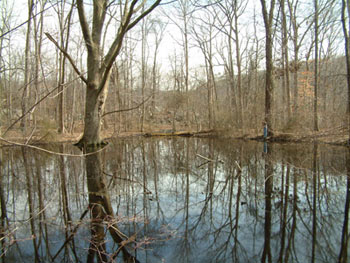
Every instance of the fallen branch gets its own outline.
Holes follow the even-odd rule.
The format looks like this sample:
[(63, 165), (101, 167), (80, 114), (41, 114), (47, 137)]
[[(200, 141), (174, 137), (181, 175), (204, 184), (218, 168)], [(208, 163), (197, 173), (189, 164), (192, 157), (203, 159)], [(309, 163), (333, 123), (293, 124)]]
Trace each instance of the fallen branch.
[(208, 135), (213, 133), (215, 131), (213, 130), (206, 130), (202, 131), (175, 131), (157, 132), (148, 132), (143, 135), (147, 137), (154, 136), (179, 136), (188, 137), (200, 135)]

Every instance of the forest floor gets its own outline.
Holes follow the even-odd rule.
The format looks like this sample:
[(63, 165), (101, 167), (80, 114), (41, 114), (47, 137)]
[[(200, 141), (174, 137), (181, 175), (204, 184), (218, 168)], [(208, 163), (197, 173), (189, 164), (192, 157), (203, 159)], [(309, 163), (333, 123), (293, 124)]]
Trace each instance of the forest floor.
[[(164, 126), (150, 127), (146, 127), (144, 133), (136, 130), (132, 131), (116, 131), (112, 128), (102, 130), (102, 136), (104, 139), (132, 137), (137, 136), (152, 137), (167, 136), (165, 137), (175, 136), (198, 137), (216, 137), (238, 139), (263, 141), (264, 139), (261, 133), (255, 130), (238, 131), (226, 130), (196, 130), (195, 128), (177, 127), (176, 131), (174, 131), (168, 126)], [(18, 129), (14, 129), (4, 133), (3, 129), (0, 133), (0, 145), (9, 144), (33, 144), (56, 143), (63, 143), (61, 142), (72, 143), (77, 142), (82, 134), (81, 129), (76, 129), (80, 132), (59, 134), (54, 130), (38, 131), (40, 130), (29, 131), (25, 133)], [(272, 137), (267, 138), (268, 141), (285, 143), (292, 142), (312, 142), (316, 141), (322, 143), (337, 145), (347, 146), (349, 141), (349, 130), (345, 127), (336, 127), (336, 128), (325, 130), (321, 130), (317, 132), (310, 131), (288, 132), (290, 133), (276, 131)]]

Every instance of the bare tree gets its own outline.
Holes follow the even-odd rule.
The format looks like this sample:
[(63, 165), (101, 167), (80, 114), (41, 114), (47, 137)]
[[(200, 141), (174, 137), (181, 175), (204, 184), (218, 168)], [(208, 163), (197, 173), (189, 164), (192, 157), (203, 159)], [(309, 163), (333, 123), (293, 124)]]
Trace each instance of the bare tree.
[[(8, 34), (6, 38), (1, 36), (0, 41), (0, 97), (1, 101), (6, 101), (7, 112), (5, 112), (5, 108), (2, 104), (2, 110), (0, 113), (0, 126), (4, 120), (5, 114), (9, 121), (12, 116), (12, 101), (11, 80), (14, 78), (11, 78), (12, 70), (10, 69), (12, 57), (12, 52), (11, 45), (12, 35)], [(7, 1), (0, 1), (0, 34), (2, 35), (11, 28), (13, 17), (13, 3), (12, 5)]]
[(269, 10), (267, 6), (266, 0), (261, 0), (263, 18), (265, 27), (265, 37), (266, 53), (265, 57), (266, 61), (265, 90), (265, 122), (268, 128), (268, 136), (273, 135), (272, 130), (272, 114), (273, 92), (274, 88), (273, 69), (273, 58), (272, 54), (273, 46), (273, 20), (274, 16), (275, 0), (271, 0)]
[(157, 61), (160, 44), (164, 36), (164, 33), (166, 28), (166, 24), (159, 20), (152, 20), (152, 24), (153, 24), (152, 28), (154, 35), (154, 39), (155, 43), (153, 59), (152, 72), (152, 110), (151, 108), (152, 114), (152, 118), (155, 113), (156, 109), (156, 94), (158, 90), (159, 82), (158, 63), (158, 59)]
[(319, 53), (318, 55), (319, 49), (319, 26), (318, 21), (319, 15), (318, 0), (314, 0), (314, 13), (315, 11), (314, 17), (315, 15), (314, 22), (314, 32), (315, 48), (314, 53), (315, 51), (314, 74), (314, 106), (313, 110), (314, 126), (314, 131), (318, 131), (319, 130), (318, 123), (318, 88), (319, 68), (318, 70), (319, 64)]
[[(87, 77), (85, 77), (75, 65), (74, 69), (86, 85), (85, 115), (84, 120), (84, 129), (82, 137), (76, 145), (80, 147), (89, 146), (98, 146), (104, 144), (100, 136), (102, 117), (104, 111), (105, 103), (107, 96), (111, 70), (114, 62), (120, 52), (125, 34), (146, 16), (150, 13), (160, 4), (161, 0), (156, 0), (151, 5), (146, 7), (146, 1), (134, 0), (130, 2), (126, 1), (120, 7), (120, 22), (117, 34), (112, 43), (109, 49), (105, 55), (101, 54), (101, 41), (104, 24), (108, 10), (115, 1), (110, 2), (106, 0), (97, 0), (93, 1), (92, 21), (90, 26), (86, 14), (84, 0), (77, 0), (77, 6), (80, 24), (87, 51)], [(61, 53), (62, 51), (74, 66), (74, 60), (60, 47)], [(47, 34), (55, 43), (59, 48), (59, 46), (49, 34)]]
[[(39, 19), (35, 16), (33, 20), (34, 47), (35, 53), (34, 74), (34, 92), (33, 96), (35, 99), (35, 104), (38, 100), (38, 99), (40, 92), (40, 84), (39, 86), (40, 80), (40, 74), (42, 62), (41, 60), (42, 54), (42, 45), (43, 35), (44, 17), (44, 13), (43, 11), (47, 2), (46, 0), (42, 0), (44, 1), (40, 1), (40, 14)], [(36, 126), (37, 119), (36, 115), (40, 115), (40, 111), (39, 114), (37, 109), (33, 115), (34, 123)]]
[(189, 92), (189, 58), (190, 38), (189, 40), (190, 32), (190, 26), (189, 22), (190, 22), (194, 11), (193, 6), (189, 0), (179, 0), (175, 7), (175, 11), (170, 13), (166, 9), (164, 12), (166, 16), (177, 28), (181, 34), (181, 41), (178, 41), (183, 53), (183, 71), (181, 75), (183, 75), (183, 89), (186, 94), (185, 108), (185, 119), (186, 125), (189, 125), (190, 111), (188, 92)]
[[(238, 96), (234, 96), (239, 99), (237, 100), (238, 110), (239, 121), (238, 123), (244, 133), (245, 124), (244, 121), (244, 107), (243, 103), (242, 80), (242, 59), (241, 40), (239, 20), (245, 11), (248, 1), (241, 1), (235, 0), (233, 1), (223, 1), (218, 4), (220, 9), (223, 13), (227, 24), (223, 24), (219, 19), (220, 27), (220, 31), (224, 33), (227, 37), (228, 48), (228, 53), (227, 55), (228, 59), (226, 67), (229, 77), (229, 81), (230, 87), (233, 93), (235, 93), (233, 90), (236, 85), (237, 91)], [(236, 60), (237, 75), (235, 78), (234, 71), (234, 56)], [(233, 51), (233, 42), (236, 48)], [(235, 86), (235, 79), (237, 80)]]
[(291, 64), (290, 71), (293, 72), (293, 86), (292, 86), (294, 97), (293, 103), (294, 117), (298, 117), (299, 101), (298, 103), (299, 92), (298, 88), (299, 82), (298, 80), (299, 76), (300, 58), (299, 60), (300, 52), (300, 48), (305, 39), (307, 32), (311, 29), (312, 23), (306, 26), (304, 32), (300, 33), (300, 27), (306, 22), (306, 18), (302, 17), (302, 19), (297, 19), (300, 17), (298, 13), (299, 1), (287, 0), (288, 8), (289, 15), (292, 29), (291, 35), (293, 46), (293, 54), (294, 58)]
[[(66, 1), (62, 1), (58, 6), (57, 15), (58, 15), (59, 25), (60, 38), (59, 42), (62, 49), (66, 52), (68, 52), (68, 48), (71, 26), (71, 21), (73, 10), (74, 4), (75, 6), (75, 1), (73, 0), (69, 11), (66, 17), (65, 14), (65, 9), (67, 4)], [(57, 117), (58, 121), (58, 133), (65, 133), (64, 108), (64, 89), (63, 89), (66, 77), (66, 56), (61, 52), (59, 56), (59, 67), (58, 86), (59, 84), (58, 93), (58, 113)]]
[(216, 23), (216, 17), (209, 15), (209, 12), (205, 12), (203, 17), (197, 17), (198, 22), (202, 24), (193, 26), (192, 31), (196, 42), (204, 57), (206, 76), (207, 95), (208, 115), (208, 123), (209, 129), (214, 129), (216, 122), (217, 100), (216, 84), (215, 80), (214, 67), (214, 60), (213, 41), (215, 38), (217, 32), (215, 32), (214, 24)]
[[(22, 115), (26, 115), (25, 114), (27, 110), (27, 100), (29, 95), (30, 85), (30, 50), (31, 46), (30, 42), (31, 28), (31, 20), (33, 12), (34, 5), (33, 0), (28, 0), (28, 19), (26, 35), (25, 56), (24, 83), (23, 94), (21, 104)], [(25, 130), (26, 126), (26, 117), (23, 117), (20, 124), (21, 128)]]
[(284, 89), (287, 99), (287, 117), (288, 121), (290, 120), (291, 116), (291, 106), (290, 85), (290, 73), (289, 62), (288, 41), (288, 35), (289, 33), (287, 27), (287, 17), (285, 9), (286, 0), (280, 0), (280, 5), (282, 24), (282, 56), (283, 78), (283, 83)]
[[(342, 8), (341, 17), (343, 32), (345, 44), (345, 50), (346, 68), (347, 88), (347, 123), (349, 131), (350, 133), (350, 30), (349, 26), (350, 12), (350, 1), (348, 0), (342, 0)], [(349, 140), (348, 145), (350, 142), (350, 137), (349, 135)]]

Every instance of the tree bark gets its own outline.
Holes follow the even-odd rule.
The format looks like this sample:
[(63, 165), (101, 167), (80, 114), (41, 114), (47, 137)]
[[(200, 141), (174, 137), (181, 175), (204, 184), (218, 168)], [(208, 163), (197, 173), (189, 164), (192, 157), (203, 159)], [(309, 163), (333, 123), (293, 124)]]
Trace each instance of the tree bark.
[(88, 84), (86, 91), (85, 111), (84, 124), (84, 133), (81, 139), (78, 144), (79, 147), (83, 146), (96, 145), (96, 146), (101, 145), (106, 145), (101, 139), (102, 116), (104, 112), (105, 103), (108, 92), (108, 83), (107, 83), (102, 92), (95, 88), (94, 89), (94, 85)]

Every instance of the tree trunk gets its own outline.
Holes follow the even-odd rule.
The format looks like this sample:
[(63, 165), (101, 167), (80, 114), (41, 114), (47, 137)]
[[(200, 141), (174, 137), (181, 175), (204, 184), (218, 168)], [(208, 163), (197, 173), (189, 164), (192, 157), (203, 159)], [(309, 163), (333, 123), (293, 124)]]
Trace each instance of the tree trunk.
[[(29, 54), (31, 46), (30, 43), (31, 23), (31, 19), (34, 7), (33, 0), (28, 0), (28, 19), (26, 36), (25, 55), (24, 84), (23, 93), (21, 103), (22, 116), (23, 114), (24, 116), (27, 110), (27, 100), (29, 96), (30, 84), (29, 86), (30, 78), (30, 64), (29, 66), (30, 61)], [(25, 131), (27, 118), (25, 115), (21, 120), (20, 126)]]
[(270, 8), (269, 12), (267, 11), (266, 2), (265, 0), (261, 0), (262, 9), (265, 27), (266, 41), (266, 64), (265, 87), (265, 122), (268, 128), (268, 136), (273, 136), (272, 129), (272, 114), (273, 92), (274, 87), (273, 72), (273, 60), (272, 62), (273, 40), (272, 31), (273, 17), (275, 2), (276, 1), (272, 0), (270, 4)]
[(108, 81), (105, 86), (101, 92), (92, 84), (88, 84), (86, 91), (85, 116), (84, 119), (84, 132), (83, 136), (77, 145), (80, 147), (83, 146), (93, 145), (97, 146), (106, 144), (102, 141), (100, 135), (102, 124), (102, 116), (104, 112), (105, 103), (108, 92)]
[(245, 134), (244, 111), (243, 99), (242, 88), (242, 74), (241, 55), (240, 44), (240, 40), (239, 36), (240, 36), (238, 27), (239, 27), (238, 21), (241, 11), (240, 9), (239, 11), (239, 2), (238, 4), (236, 0), (234, 2), (234, 26), (236, 53), (237, 73), (237, 82), (238, 96), (239, 102), (238, 100), (239, 109), (239, 113), (240, 125), (242, 130), (242, 134)]
[[(342, 16), (341, 16), (343, 32), (345, 41), (345, 49), (346, 67), (347, 87), (348, 94), (347, 109), (347, 113), (346, 111), (347, 117), (347, 125), (350, 133), (350, 43), (349, 28), (347, 28), (346, 23), (346, 11), (349, 15), (350, 11), (350, 5), (349, 0), (342, 0)], [(350, 144), (350, 134), (349, 135), (349, 139), (348, 144)]]
[(291, 109), (290, 88), (290, 76), (288, 46), (288, 37), (287, 22), (287, 18), (285, 10), (285, 0), (280, 0), (281, 11), (282, 19), (282, 50), (283, 72), (283, 83), (285, 90), (287, 102), (287, 121), (290, 121), (291, 115)]
[(314, 71), (314, 105), (313, 109), (314, 123), (314, 131), (318, 131), (319, 130), (318, 123), (318, 74), (319, 76), (318, 67), (319, 60), (318, 49), (318, 32), (319, 28), (318, 23), (318, 0), (314, 0), (315, 16), (315, 43), (315, 52)]

